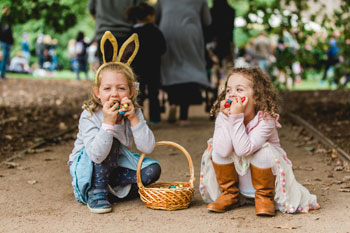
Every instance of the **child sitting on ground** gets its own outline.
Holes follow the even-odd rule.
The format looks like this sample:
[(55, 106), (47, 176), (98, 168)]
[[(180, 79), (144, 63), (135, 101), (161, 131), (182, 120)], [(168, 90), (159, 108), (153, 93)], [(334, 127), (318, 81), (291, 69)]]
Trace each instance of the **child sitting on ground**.
[[(138, 48), (137, 34), (132, 35), (121, 47), (117, 61), (117, 40), (108, 30), (101, 40), (101, 51), (103, 55), (104, 63), (96, 72), (95, 85), (92, 92), (92, 98), (83, 106), (84, 110), (80, 116), (78, 133), (73, 150), (69, 157), (70, 172), (73, 179), (74, 194), (78, 202), (86, 203), (92, 213), (106, 213), (112, 210), (108, 196), (109, 192), (120, 198), (125, 198), (135, 194), (138, 188), (136, 181), (136, 171), (139, 155), (130, 151), (133, 139), (137, 149), (145, 153), (149, 153), (153, 151), (155, 144), (155, 138), (145, 121), (141, 110), (138, 106), (136, 101), (138, 92), (135, 82), (135, 76), (129, 65), (137, 52)], [(141, 168), (142, 184), (147, 185), (154, 182), (159, 178), (161, 170), (158, 161), (146, 157)], [(111, 61), (106, 63), (106, 56), (104, 46), (108, 39), (114, 47)], [(131, 50), (131, 54), (126, 53)]]
[[(218, 197), (212, 197), (212, 203), (208, 204), (207, 209), (211, 212), (224, 212), (238, 204), (239, 193), (246, 197), (255, 198), (255, 207), (257, 215), (275, 216), (275, 209), (288, 213), (307, 212), (311, 210), (320, 208), (315, 195), (311, 195), (307, 189), (296, 181), (293, 172), (291, 163), (280, 144), (277, 128), (281, 127), (278, 121), (277, 106), (276, 100), (277, 96), (270, 79), (261, 69), (255, 68), (235, 68), (230, 74), (225, 84), (225, 89), (219, 96), (211, 111), (212, 115), (218, 111), (213, 139), (203, 157), (211, 154), (212, 160), (202, 165), (202, 171), (204, 166), (213, 165), (218, 186), (215, 186), (222, 191)], [(200, 189), (203, 198), (209, 193), (216, 193), (201, 184)], [(201, 174), (201, 180), (207, 179), (206, 174)]]

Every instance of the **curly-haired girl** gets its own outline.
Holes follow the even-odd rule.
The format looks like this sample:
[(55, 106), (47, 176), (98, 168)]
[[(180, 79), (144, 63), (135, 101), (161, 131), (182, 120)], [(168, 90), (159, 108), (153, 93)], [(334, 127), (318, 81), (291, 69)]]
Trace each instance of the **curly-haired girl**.
[(255, 198), (256, 215), (275, 216), (275, 209), (289, 213), (306, 212), (311, 209), (319, 208), (315, 195), (311, 195), (308, 190), (295, 180), (291, 164), (279, 142), (278, 129), (282, 126), (278, 123), (279, 116), (277, 112), (277, 95), (270, 79), (260, 68), (235, 68), (229, 75), (223, 91), (219, 96), (211, 111), (214, 116), (218, 111), (213, 139), (209, 141), (209, 146), (202, 158), (210, 153), (213, 160), (207, 160), (207, 164), (202, 163), (202, 168), (212, 162), (219, 192), (213, 192), (213, 185), (209, 187), (204, 185), (202, 181), (209, 178), (202, 172), (200, 189), (203, 199), (207, 202), (212, 202), (206, 208), (212, 212), (224, 212), (238, 204), (239, 193), (248, 198)]

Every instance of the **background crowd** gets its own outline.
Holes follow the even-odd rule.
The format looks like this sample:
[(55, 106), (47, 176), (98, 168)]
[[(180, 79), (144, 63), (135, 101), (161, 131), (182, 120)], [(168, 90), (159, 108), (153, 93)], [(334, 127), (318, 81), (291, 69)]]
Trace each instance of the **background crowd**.
[[(1, 78), (6, 79), (5, 72), (28, 73), (44, 78), (56, 70), (69, 69), (75, 73), (75, 78), (79, 81), (81, 72), (86, 80), (93, 79), (94, 73), (102, 62), (99, 47), (102, 35), (107, 30), (111, 31), (117, 39), (120, 46), (133, 33), (138, 33), (140, 40), (140, 51), (132, 66), (139, 79), (141, 93), (139, 101), (142, 106), (145, 99), (150, 98), (150, 122), (156, 124), (160, 123), (160, 115), (164, 110), (165, 92), (170, 105), (168, 122), (176, 122), (179, 114), (180, 125), (186, 125), (190, 105), (206, 102), (207, 112), (216, 98), (220, 83), (231, 66), (258, 66), (269, 73), (275, 84), (289, 88), (302, 81), (305, 70), (312, 69), (322, 73), (320, 85), (339, 83), (344, 88), (350, 80), (350, 71), (343, 71), (340, 75), (336, 65), (350, 62), (348, 58), (342, 57), (339, 53), (338, 40), (340, 33), (336, 31), (329, 33), (321, 31), (306, 35), (304, 32), (285, 28), (278, 35), (261, 30), (247, 41), (243, 46), (237, 47), (233, 37), (235, 26), (236, 10), (227, 1), (213, 0), (210, 8), (206, 0), (193, 0), (190, 5), (186, 0), (158, 0), (155, 5), (145, 4), (143, 0), (134, 1), (124, 0), (109, 1), (97, 0), (88, 0), (87, 9), (94, 20), (95, 30), (93, 38), (86, 37), (84, 30), (75, 33), (75, 37), (63, 43), (47, 34), (32, 35), (28, 32), (24, 32), (21, 38), (13, 38), (11, 21), (6, 18), (11, 14), (6, 7), (2, 8), (0, 42), (1, 47), (0, 60)], [(62, 44), (66, 46), (64, 50), (69, 60), (69, 67), (64, 66), (56, 52)], [(36, 36), (35, 45), (30, 44), (28, 38)], [(11, 47), (19, 43), (21, 48), (11, 52)], [(350, 45), (350, 39), (345, 42)]]

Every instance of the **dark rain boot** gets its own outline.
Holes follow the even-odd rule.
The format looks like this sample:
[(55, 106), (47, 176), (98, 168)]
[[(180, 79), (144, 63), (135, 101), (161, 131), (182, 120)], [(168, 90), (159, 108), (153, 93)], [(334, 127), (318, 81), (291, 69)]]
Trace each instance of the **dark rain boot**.
[(108, 192), (107, 187), (109, 174), (107, 171), (108, 169), (103, 165), (105, 164), (95, 164), (94, 162), (94, 169), (92, 179), (92, 185), (89, 191), (88, 192), (88, 198), (87, 205), (90, 211), (93, 213), (101, 214), (102, 213), (107, 213), (112, 211), (112, 207), (108, 199)]

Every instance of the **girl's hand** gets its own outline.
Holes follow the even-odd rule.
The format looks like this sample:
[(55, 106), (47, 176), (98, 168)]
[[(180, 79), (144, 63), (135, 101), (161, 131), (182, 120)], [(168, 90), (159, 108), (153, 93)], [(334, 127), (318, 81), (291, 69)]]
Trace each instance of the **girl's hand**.
[(227, 116), (229, 115), (230, 108), (226, 108), (225, 105), (225, 104), (227, 100), (225, 99), (226, 100), (222, 100), (220, 103), (220, 112), (221, 112)]
[[(229, 109), (230, 114), (237, 114), (244, 113), (248, 102), (248, 97), (244, 97), (236, 96), (237, 97), (233, 97), (231, 105)], [(243, 98), (243, 102), (242, 100)]]
[(132, 102), (129, 98), (125, 97), (121, 100), (121, 106), (119, 110), (119, 113), (124, 112), (123, 116), (127, 117), (130, 122), (131, 126), (135, 126), (138, 124), (139, 120), (136, 114), (136, 112), (134, 106)]
[(118, 113), (118, 111), (116, 111), (116, 109), (119, 105), (119, 103), (117, 102), (114, 103), (112, 100), (109, 100), (104, 103), (102, 110), (104, 118), (104, 123), (106, 124), (113, 125), (117, 123), (119, 121), (121, 121), (122, 116), (120, 117)]

